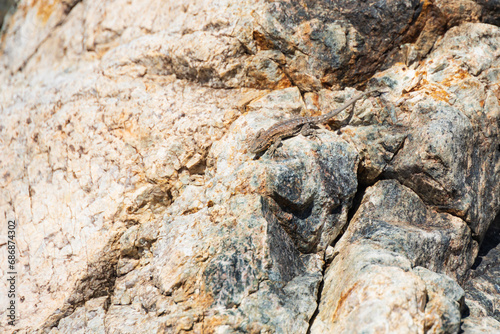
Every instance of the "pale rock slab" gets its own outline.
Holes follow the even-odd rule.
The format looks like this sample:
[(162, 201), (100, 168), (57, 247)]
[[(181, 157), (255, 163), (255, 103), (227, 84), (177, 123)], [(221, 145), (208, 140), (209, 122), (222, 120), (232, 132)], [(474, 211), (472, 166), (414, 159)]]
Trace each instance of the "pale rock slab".
[[(422, 1), (397, 1), (385, 6), (347, 2), (321, 3), (315, 8), (283, 1), (154, 1), (22, 1), (2, 35), (0, 65), (0, 211), (18, 221), (20, 320), (16, 329), (21, 333), (124, 332), (305, 332), (333, 326), (342, 330), (351, 323), (368, 329), (393, 328), (411, 332), (426, 330), (455, 332), (459, 317), (464, 317), (462, 329), (498, 328), (495, 314), (485, 301), (491, 284), (476, 276), (466, 301), (472, 316), (466, 317), (458, 288), (451, 279), (466, 280), (466, 272), (499, 207), (498, 105), (498, 27), (460, 22), (476, 20), (480, 4), (483, 18), (493, 23), (495, 3), (454, 1), (421, 11)], [(327, 88), (354, 85), (373, 77), (368, 86), (381, 83), (392, 90), (379, 99), (366, 99), (357, 105), (349, 127), (336, 133), (319, 129), (316, 138), (297, 137), (285, 141), (274, 159), (264, 155), (257, 161), (245, 153), (245, 141), (259, 129), (287, 117), (327, 111), (353, 92), (332, 92)], [(380, 208), (358, 207), (358, 188), (388, 178), (394, 178), (390, 191), (370, 195)], [(387, 55), (409, 40), (417, 40), (408, 62), (391, 64)], [(339, 268), (343, 268), (361, 284), (347, 295)], [(322, 305), (336, 305), (345, 322), (332, 323)], [(370, 318), (370, 305), (377, 305), (378, 318)], [(321, 288), (322, 274), (326, 268), (325, 285)], [(436, 17), (436, 7), (446, 13)], [(344, 292), (346, 304), (338, 305)], [(353, 213), (354, 219), (342, 236)], [(415, 207), (420, 217), (410, 214)], [(383, 65), (386, 70), (373, 76)]]

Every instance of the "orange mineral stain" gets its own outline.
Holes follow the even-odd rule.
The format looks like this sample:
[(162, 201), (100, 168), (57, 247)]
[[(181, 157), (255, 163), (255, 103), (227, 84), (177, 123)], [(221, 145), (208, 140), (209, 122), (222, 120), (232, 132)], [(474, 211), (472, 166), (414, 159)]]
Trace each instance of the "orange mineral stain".
[(60, 0), (38, 0), (33, 2), (33, 6), (38, 8), (37, 13), (37, 17), (41, 19), (44, 24), (46, 24), (56, 7), (60, 2)]

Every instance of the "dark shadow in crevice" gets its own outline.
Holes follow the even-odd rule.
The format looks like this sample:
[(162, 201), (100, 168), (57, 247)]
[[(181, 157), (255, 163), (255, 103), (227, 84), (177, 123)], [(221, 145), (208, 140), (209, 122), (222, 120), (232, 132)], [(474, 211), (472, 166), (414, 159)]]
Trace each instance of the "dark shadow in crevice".
[(366, 189), (370, 186), (358, 184), (358, 188), (354, 197), (350, 208), (348, 212), (348, 214), (346, 226), (350, 223), (353, 217), (358, 210), (361, 205), (363, 199), (366, 192)]
[(495, 218), (486, 232), (475, 261), (470, 270), (475, 270), (479, 267), (482, 262), (484, 257), (493, 249), (497, 247), (500, 243), (500, 211)]
[(324, 279), (326, 270), (328, 266), (326, 263), (323, 265), (322, 276), (323, 278), (319, 285), (317, 298), (316, 302), (317, 304), (315, 312), (314, 312), (309, 321), (309, 326), (307, 330), (306, 334), (310, 334), (312, 325), (314, 322), (316, 318), (319, 313), (319, 308), (321, 300), (322, 293), (324, 286)]

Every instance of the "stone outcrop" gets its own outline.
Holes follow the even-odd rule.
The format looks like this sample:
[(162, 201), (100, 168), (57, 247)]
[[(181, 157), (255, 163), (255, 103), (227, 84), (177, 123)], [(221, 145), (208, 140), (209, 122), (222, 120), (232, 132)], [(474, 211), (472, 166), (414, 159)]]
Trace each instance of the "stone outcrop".
[[(4, 22), (0, 44), (0, 212), (4, 220), (16, 220), (17, 317), (15, 326), (8, 325), (5, 307), (0, 308), (0, 325), (8, 333), (379, 333), (479, 333), (500, 331), (499, 296), (500, 128), (500, 32), (496, 1), (301, 1), (65, 1), (20, 1)], [(284, 140), (275, 154), (250, 155), (245, 148), (256, 132), (288, 117), (323, 114), (336, 108), (359, 91), (382, 86), (387, 93), (362, 99), (308, 137), (300, 135)], [(2, 265), (7, 258), (7, 226), (2, 224), (0, 242)], [(7, 291), (6, 268), (2, 268), (0, 291)], [(0, 306), (9, 303), (5, 293), (0, 293)]]

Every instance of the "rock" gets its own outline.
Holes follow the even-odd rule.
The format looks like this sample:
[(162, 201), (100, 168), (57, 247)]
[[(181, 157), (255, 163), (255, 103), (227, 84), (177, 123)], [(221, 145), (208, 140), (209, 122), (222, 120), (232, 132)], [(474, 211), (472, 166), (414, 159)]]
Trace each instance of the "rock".
[(360, 183), (366, 186), (374, 183), (387, 169), (392, 160), (402, 147), (408, 135), (406, 127), (396, 126), (390, 126), (371, 125), (367, 126), (353, 127), (349, 126), (342, 129), (342, 138), (354, 144), (360, 156), (360, 165), (358, 171), (358, 178)]
[(435, 3), (436, 7), (442, 12), (446, 19), (448, 27), (458, 26), (459, 25), (466, 22), (481, 22), (480, 19), (485, 14), (482, 14), (483, 8), (485, 7), (485, 3), (480, 1), (462, 0), (458, 0), (448, 1), (436, 0)]
[(447, 276), (438, 274), (422, 267), (417, 267), (412, 271), (423, 279), (426, 284), (426, 288), (428, 300), (425, 310), (425, 323), (424, 327), (426, 331), (432, 332), (449, 333), (459, 333), (460, 327), (461, 314), (465, 306), (464, 300), (465, 294), (463, 289), (454, 280)]
[(109, 304), (108, 297), (101, 297), (87, 301), (83, 306), (77, 308), (69, 317), (65, 318), (60, 321), (57, 329), (53, 328), (50, 332), (51, 334), (64, 333), (82, 333), (80, 334), (89, 333), (105, 333), (104, 327), (104, 323)]
[[(317, 315), (311, 326), (311, 333), (344, 333), (356, 331), (387, 330), (391, 332), (417, 332), (423, 329), (425, 298), (425, 284), (420, 278), (411, 272), (410, 262), (397, 254), (382, 249), (377, 250), (369, 245), (355, 245), (343, 250), (342, 255), (338, 255), (333, 261), (325, 274), (325, 280)], [(341, 283), (337, 281), (337, 277), (341, 277)]]
[(496, 0), (491, 1), (479, 0), (477, 2), (482, 8), (482, 13), (481, 11), (483, 22), (491, 24), (496, 25), (498, 26), (500, 22), (500, 18), (498, 14), (498, 11), (500, 7), (500, 2)]
[(441, 272), (461, 281), (472, 261), (475, 245), (470, 236), (470, 232), (464, 222), (451, 215), (433, 212), (412, 191), (393, 180), (379, 182), (366, 191), (360, 206), (344, 234), (335, 247), (336, 256), (325, 275), (325, 281), (317, 316), (311, 328), (311, 333), (361, 331), (371, 328), (387, 328), (391, 332), (421, 332), (427, 329), (443, 332), (457, 333), (460, 326), (460, 311), (464, 293), (455, 281), (433, 272)]
[[(364, 185), (368, 185), (373, 184), (386, 168), (388, 164), (401, 147), (407, 135), (407, 129), (397, 124), (392, 106), (382, 97), (372, 98), (357, 102), (352, 114), (347, 110), (342, 112), (329, 123), (335, 125), (344, 140), (354, 145), (360, 157), (360, 163), (358, 169), (358, 181)], [(324, 113), (329, 112), (338, 107), (340, 95), (329, 90), (323, 89), (316, 94), (312, 93), (308, 93), (306, 97), (306, 107), (311, 110), (320, 110)]]
[[(339, 234), (347, 220), (348, 209), (357, 187), (355, 172), (357, 168), (357, 160), (355, 151), (346, 143), (341, 141), (328, 143), (328, 138), (318, 135), (318, 139), (323, 143), (319, 145), (292, 139), (287, 142), (296, 147), (291, 153), (285, 148), (284, 155), (289, 155), (284, 159), (266, 165), (266, 179), (265, 192), (267, 196), (263, 197), (263, 214), (267, 221), (270, 229), (277, 223), (287, 232), (301, 253), (314, 253), (324, 250)], [(307, 152), (312, 152), (316, 158), (314, 162), (310, 161), (311, 157), (302, 153), (298, 148), (308, 147)], [(282, 244), (278, 239), (271, 244)]]
[[(417, 72), (396, 73), (401, 80), (396, 89), (402, 93), (409, 92), (406, 108), (413, 110), (411, 114), (403, 112), (398, 116), (404, 126), (409, 127), (408, 136), (399, 152), (386, 169), (387, 177), (395, 178), (412, 189), (428, 203), (464, 219), (472, 229), (473, 235), (482, 239), (486, 230), (498, 211), (499, 195), (495, 185), (500, 177), (498, 159), (498, 122), (493, 120), (498, 117), (499, 103), (494, 89), (489, 91), (487, 85), (497, 85), (498, 79), (488, 69), (496, 64), (498, 60), (496, 47), (488, 46), (488, 40), (495, 40), (500, 31), (495, 27), (483, 24), (465, 24), (451, 29), (437, 45), (427, 61), (428, 67), (422, 68), (416, 78), (409, 80)], [(491, 78), (490, 84), (486, 85), (474, 76)], [(485, 52), (486, 57), (476, 57), (471, 55)], [(401, 70), (393, 67), (387, 74)], [(447, 58), (451, 53), (454, 59), (451, 63)], [(464, 36), (470, 36), (465, 46)], [(469, 71), (463, 71), (463, 66), (467, 67)], [(480, 183), (489, 185), (481, 188)], [(437, 87), (430, 92), (429, 87)]]
[(477, 258), (469, 274), (469, 278), (464, 288), (466, 295), (465, 301), (467, 306), (469, 315), (463, 321), (462, 328), (465, 333), (494, 332), (500, 331), (500, 313), (497, 306), (500, 301), (498, 292), (500, 285), (499, 275), (500, 271), (499, 261), (500, 257), (500, 226), (498, 217), (490, 227), (487, 232)]
[[(117, 16), (114, 4), (106, 3), (82, 6), (78, 1), (63, 2), (53, 6), (36, 5), (21, 6), (14, 16), (4, 49), (7, 60), (4, 65), (10, 72), (24, 67), (35, 53), (45, 56), (41, 61), (49, 65), (52, 58), (78, 57), (89, 53), (103, 59), (102, 70), (111, 77), (122, 74), (141, 76), (148, 74), (174, 74), (178, 77), (214, 87), (244, 87), (275, 89), (297, 86), (302, 90), (311, 91), (327, 86), (351, 85), (360, 79), (368, 79), (383, 63), (386, 53), (397, 47), (414, 20), (420, 14), (421, 6), (420, 1), (412, 0), (383, 5), (372, 2), (358, 6), (346, 1), (332, 4), (324, 2), (306, 7), (283, 1), (268, 3), (263, 1), (253, 2), (228, 1), (223, 4), (211, 1), (201, 4), (192, 4), (187, 1), (163, 7), (149, 2), (124, 6)], [(77, 42), (74, 36), (64, 34), (66, 26), (79, 33)], [(55, 30), (59, 37), (47, 40), (48, 33)], [(142, 12), (141, 23), (135, 20), (135, 12)], [(39, 30), (35, 38), (25, 38)], [(397, 13), (399, 20), (390, 20)], [(23, 40), (20, 46), (13, 40)], [(29, 22), (24, 21), (23, 17), (31, 17)], [(62, 44), (66, 53), (59, 51)]]
[(360, 206), (342, 239), (336, 247), (341, 248), (345, 242), (351, 243), (362, 240), (376, 244), (380, 247), (400, 254), (409, 259), (413, 267), (422, 266), (434, 271), (446, 274), (460, 281), (472, 264), (477, 252), (477, 244), (471, 237), (470, 231), (466, 224), (460, 219), (451, 215), (430, 210), (418, 196), (407, 188), (392, 180), (381, 181), (371, 188), (367, 189)]
[(489, 317), (471, 318), (467, 317), (464, 321), (461, 327), (463, 333), (468, 334), (496, 333), (500, 330), (500, 322), (499, 322), (493, 318)]
[[(498, 242), (491, 238), (489, 230), (500, 209), (500, 182), (499, 28), (479, 21), (495, 22), (495, 2), (452, 1), (334, 2), (241, 1), (109, 2), (69, 1), (21, 1), (5, 22), (0, 42), (0, 211), (5, 220), (16, 220), (18, 323), (8, 326), (5, 308), (0, 310), (0, 323), (7, 333), (204, 333), (310, 333), (366, 331), (467, 333), (498, 330), (496, 252)], [(257, 131), (289, 117), (322, 114), (338, 107), (357, 91), (385, 86), (386, 94), (364, 98), (307, 137), (286, 138), (273, 156), (268, 151), (256, 157), (247, 153), (248, 142)], [(7, 247), (7, 232), (0, 232), (0, 245)], [(0, 289), (8, 288), (3, 278)]]
[[(257, 22), (253, 33), (257, 50), (276, 49), (286, 56), (285, 70), (292, 83), (304, 91), (312, 91), (320, 89), (325, 85), (352, 84), (370, 76), (376, 68), (381, 66), (387, 52), (402, 39), (401, 32), (407, 30), (414, 17), (418, 16), (420, 3), (416, 1), (397, 1), (389, 5), (372, 2), (357, 4), (346, 1), (332, 3), (326, 2), (304, 4), (282, 1), (275, 1), (255, 10), (254, 16)], [(396, 12), (399, 19), (395, 21), (390, 19)]]

